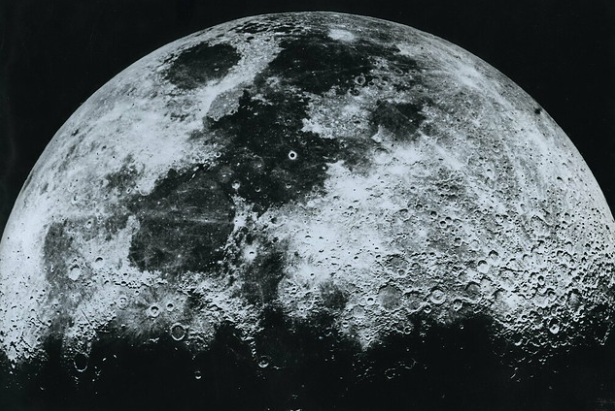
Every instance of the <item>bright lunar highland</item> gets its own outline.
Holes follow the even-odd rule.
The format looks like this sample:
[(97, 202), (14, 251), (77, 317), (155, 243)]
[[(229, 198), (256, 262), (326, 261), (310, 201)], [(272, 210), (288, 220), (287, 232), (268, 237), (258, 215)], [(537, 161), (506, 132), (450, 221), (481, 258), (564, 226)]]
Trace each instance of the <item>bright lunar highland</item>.
[[(543, 109), (511, 80), (475, 56), (439, 38), (399, 24), (371, 18), (333, 13), (293, 13), (245, 18), (211, 28), (164, 46), (121, 72), (86, 101), (55, 135), (32, 171), (14, 207), (0, 246), (0, 347), (4, 388), (23, 409), (139, 409), (292, 410), (396, 409), (395, 400), (417, 409), (506, 409), (517, 400), (527, 409), (576, 399), (563, 380), (571, 354), (604, 346), (610, 336), (613, 308), (615, 225), (600, 188), (574, 145)], [(548, 397), (553, 389), (561, 398)]]

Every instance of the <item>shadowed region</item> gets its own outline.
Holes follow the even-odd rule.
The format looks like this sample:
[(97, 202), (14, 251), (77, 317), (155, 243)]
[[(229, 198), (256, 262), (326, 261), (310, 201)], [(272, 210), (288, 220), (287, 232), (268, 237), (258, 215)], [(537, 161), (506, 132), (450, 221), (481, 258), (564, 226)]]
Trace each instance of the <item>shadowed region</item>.
[[(323, 316), (300, 322), (290, 320), (276, 309), (267, 310), (261, 329), (252, 346), (233, 325), (225, 323), (218, 326), (209, 348), (195, 356), (182, 341), (174, 340), (170, 333), (154, 340), (137, 342), (122, 336), (102, 334), (93, 342), (91, 353), (65, 354), (60, 338), (49, 337), (45, 343), (47, 358), (43, 364), (24, 364), (13, 371), (14, 375), (0, 374), (0, 406), (8, 411), (58, 410), (69, 411), (84, 410), (194, 410), (198, 409), (270, 411), (290, 410), (391, 411), (402, 409), (422, 411), (442, 410), (517, 411), (586, 411), (595, 410), (594, 396), (605, 389), (597, 382), (613, 375), (607, 362), (612, 356), (613, 345), (579, 347), (550, 359), (547, 365), (529, 364), (515, 370), (506, 365), (508, 355), (498, 356), (494, 352), (507, 352), (492, 338), (491, 323), (485, 318), (468, 319), (459, 324), (444, 326), (425, 319), (415, 318), (416, 327), (410, 335), (391, 334), (376, 346), (365, 351), (335, 329), (332, 317)], [(19, 385), (12, 383), (13, 379), (29, 382)]]
[(217, 80), (225, 77), (228, 73), (239, 61), (241, 56), (234, 47), (228, 44), (222, 44), (210, 45), (206, 43), (201, 43), (180, 53), (175, 60), (170, 63), (170, 67), (166, 71), (166, 78), (177, 87), (183, 89), (193, 89), (213, 80)]

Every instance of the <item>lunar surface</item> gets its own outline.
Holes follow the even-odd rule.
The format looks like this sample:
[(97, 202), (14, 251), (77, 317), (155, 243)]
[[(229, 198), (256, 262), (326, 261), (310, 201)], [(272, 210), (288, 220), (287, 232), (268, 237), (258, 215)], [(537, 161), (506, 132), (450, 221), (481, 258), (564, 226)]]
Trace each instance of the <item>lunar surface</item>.
[(332, 13), (297, 13), (250, 17), (213, 27), (160, 48), (120, 73), (85, 102), (52, 139), (27, 180), (13, 210), (0, 245), (0, 343), (5, 409), (212, 409), (217, 410), (568, 409), (588, 409), (594, 390), (607, 389), (594, 381), (592, 368), (609, 346), (613, 309), (615, 224), (598, 185), (576, 148), (546, 112), (511, 80), (475, 56), (439, 38), (399, 24), (371, 18)]

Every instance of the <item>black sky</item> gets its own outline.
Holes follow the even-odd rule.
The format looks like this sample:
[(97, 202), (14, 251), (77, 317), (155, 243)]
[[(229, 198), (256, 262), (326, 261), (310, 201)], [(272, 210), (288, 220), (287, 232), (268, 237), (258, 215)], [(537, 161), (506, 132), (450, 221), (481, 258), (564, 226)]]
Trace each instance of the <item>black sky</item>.
[(278, 11), (328, 10), (368, 15), (400, 22), (442, 37), (477, 55), (507, 75), (536, 99), (565, 131), (580, 151), (596, 176), (613, 210), (615, 206), (615, 34), (615, 3), (611, 0), (523, 0), (509, 1), (477, 0), (377, 0), (294, 1), (116, 0), (0, 0), (0, 233), (17, 195), (30, 170), (54, 133), (93, 92), (130, 64), (166, 43), (206, 27), (244, 16)]

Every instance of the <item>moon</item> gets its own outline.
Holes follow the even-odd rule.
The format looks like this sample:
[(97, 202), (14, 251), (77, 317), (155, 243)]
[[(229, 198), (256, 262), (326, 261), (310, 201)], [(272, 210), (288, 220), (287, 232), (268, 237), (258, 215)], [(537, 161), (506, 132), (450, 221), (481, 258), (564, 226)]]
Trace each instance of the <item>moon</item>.
[[(89, 98), (58, 131), (31, 172), (14, 207), (0, 245), (0, 346), (4, 375), (24, 408), (39, 400), (48, 407), (97, 406), (101, 409), (153, 409), (143, 404), (208, 404), (220, 409), (391, 409), (397, 400), (421, 409), (452, 406), (462, 400), (475, 408), (508, 409), (490, 394), (494, 386), (504, 387), (501, 401), (527, 401), (537, 390), (550, 407), (588, 402), (565, 390), (566, 361), (575, 355), (604, 347), (610, 335), (613, 310), (614, 221), (599, 186), (573, 144), (547, 113), (511, 80), (475, 56), (446, 41), (407, 26), (363, 16), (312, 12), (255, 16), (222, 24), (170, 43), (128, 67)], [(479, 387), (478, 381), (495, 372), (492, 383)]]

